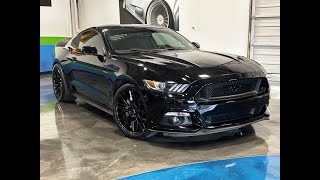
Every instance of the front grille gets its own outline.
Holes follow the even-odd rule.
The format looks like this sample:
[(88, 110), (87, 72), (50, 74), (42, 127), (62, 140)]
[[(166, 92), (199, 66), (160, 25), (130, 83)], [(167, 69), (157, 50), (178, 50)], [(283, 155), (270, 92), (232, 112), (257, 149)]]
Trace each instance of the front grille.
[(240, 120), (244, 120), (252, 118), (258, 116), (263, 112), (263, 108), (261, 107), (255, 107), (257, 108), (252, 108), (240, 111), (234, 112), (227, 112), (205, 116), (203, 118), (203, 122), (205, 126), (220, 125), (218, 124), (225, 123)]
[(219, 98), (227, 96), (240, 95), (254, 93), (258, 93), (266, 91), (268, 84), (266, 79), (264, 78), (249, 78), (247, 79), (243, 79), (224, 82), (218, 83), (213, 83), (205, 85), (198, 93), (195, 98), (197, 102), (197, 100), (202, 99)]

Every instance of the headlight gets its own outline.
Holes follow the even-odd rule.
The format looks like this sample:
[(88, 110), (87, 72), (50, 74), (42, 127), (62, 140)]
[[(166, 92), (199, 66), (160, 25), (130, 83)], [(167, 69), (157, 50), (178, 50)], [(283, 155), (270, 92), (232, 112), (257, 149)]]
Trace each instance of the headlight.
[(189, 84), (180, 84), (172, 82), (161, 82), (149, 80), (143, 80), (144, 83), (148, 89), (156, 90), (159, 91), (168, 92), (179, 93), (183, 93), (189, 86)]
[(147, 87), (148, 88), (150, 89), (162, 91), (165, 90), (166, 84), (167, 83), (154, 81), (148, 80), (144, 80), (144, 82)]

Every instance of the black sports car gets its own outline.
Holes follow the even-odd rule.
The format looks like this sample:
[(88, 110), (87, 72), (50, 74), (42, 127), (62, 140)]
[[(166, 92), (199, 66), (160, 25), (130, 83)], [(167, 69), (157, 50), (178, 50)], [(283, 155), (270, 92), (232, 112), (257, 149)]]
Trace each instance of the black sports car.
[(55, 51), (56, 56), (54, 62), (52, 75), (54, 92), (57, 99), (62, 102), (73, 101), (77, 98), (81, 99), (88, 103), (113, 115), (115, 122), (128, 137), (139, 139), (145, 139), (157, 133), (173, 136), (192, 136), (220, 132), (240, 128), (268, 118), (270, 114), (267, 108), (269, 101), (269, 86), (264, 69), (256, 61), (240, 56), (199, 50), (199, 44), (188, 40), (173, 30), (163, 27), (144, 25), (114, 25), (108, 26), (93, 27), (83, 31), (73, 38), (57, 43)]

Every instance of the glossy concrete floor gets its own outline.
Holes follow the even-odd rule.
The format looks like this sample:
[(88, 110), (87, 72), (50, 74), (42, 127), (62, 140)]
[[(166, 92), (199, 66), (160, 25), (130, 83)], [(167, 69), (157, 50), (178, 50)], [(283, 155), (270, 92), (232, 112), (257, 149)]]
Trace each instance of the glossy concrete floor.
[(74, 104), (66, 103), (57, 103), (53, 94), (50, 75), (41, 75), (40, 80), (40, 174), (41, 179), (117, 179), (136, 174), (170, 167), (198, 162), (248, 156), (280, 154), (280, 118), (279, 99), (272, 100), (269, 108), (271, 112), (271, 120), (257, 123), (236, 133), (230, 132), (222, 133), (200, 138), (174, 139), (158, 136), (148, 141), (140, 141), (127, 138), (123, 136), (114, 123), (111, 116), (83, 102), (78, 101)]

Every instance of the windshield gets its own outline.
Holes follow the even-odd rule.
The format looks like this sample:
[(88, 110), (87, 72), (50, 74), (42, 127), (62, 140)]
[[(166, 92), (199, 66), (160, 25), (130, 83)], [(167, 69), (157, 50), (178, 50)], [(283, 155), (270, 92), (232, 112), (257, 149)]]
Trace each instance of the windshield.
[(179, 34), (171, 30), (165, 29), (155, 28), (151, 29), (128, 27), (123, 28), (111, 29), (105, 31), (105, 35), (108, 40), (113, 51), (118, 54), (126, 53), (143, 52), (150, 52), (168, 50), (186, 50), (197, 49), (190, 41), (183, 37)]

